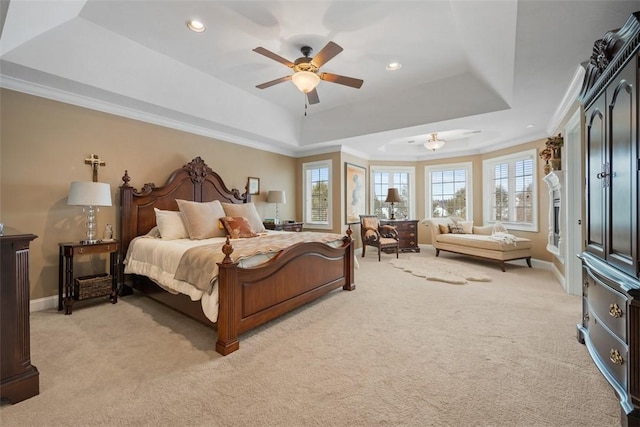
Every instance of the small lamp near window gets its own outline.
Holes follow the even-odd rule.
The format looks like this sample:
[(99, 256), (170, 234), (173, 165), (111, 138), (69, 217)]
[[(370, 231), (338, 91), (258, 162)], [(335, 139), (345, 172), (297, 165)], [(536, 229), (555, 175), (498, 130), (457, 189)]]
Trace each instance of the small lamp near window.
[(393, 220), (395, 219), (394, 208), (394, 204), (402, 202), (402, 199), (401, 199), (397, 188), (390, 188), (389, 187), (387, 196), (385, 200), (385, 203), (391, 203), (390, 219)]
[(278, 204), (286, 203), (286, 196), (284, 190), (272, 190), (268, 192), (267, 203), (276, 203), (275, 214), (275, 224), (280, 224), (280, 221), (278, 208)]
[(110, 185), (106, 183), (92, 182), (71, 182), (67, 205), (83, 206), (87, 215), (86, 222), (86, 239), (80, 241), (84, 244), (93, 244), (100, 241), (96, 238), (96, 214), (98, 206), (112, 206), (110, 189)]

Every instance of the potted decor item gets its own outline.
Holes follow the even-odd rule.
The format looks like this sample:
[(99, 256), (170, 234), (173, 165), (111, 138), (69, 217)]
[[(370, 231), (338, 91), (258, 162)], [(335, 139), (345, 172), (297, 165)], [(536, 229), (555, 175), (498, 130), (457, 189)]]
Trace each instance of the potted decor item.
[(550, 149), (551, 152), (551, 156), (550, 160), (551, 170), (561, 170), (561, 149), (563, 145), (563, 138), (560, 133), (557, 136), (548, 138), (547, 142), (545, 144), (546, 148)]
[(539, 157), (543, 160), (545, 161), (544, 167), (544, 171), (545, 175), (550, 173), (551, 171), (551, 166), (549, 162), (552, 157), (552, 151), (549, 147), (545, 147), (544, 149), (539, 152)]

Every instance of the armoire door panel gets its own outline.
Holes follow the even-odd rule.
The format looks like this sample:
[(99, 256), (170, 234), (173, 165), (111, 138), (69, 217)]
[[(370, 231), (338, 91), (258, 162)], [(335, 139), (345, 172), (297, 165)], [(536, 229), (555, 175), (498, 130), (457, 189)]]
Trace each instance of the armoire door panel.
[(635, 201), (630, 195), (637, 194), (636, 177), (637, 170), (636, 153), (637, 138), (635, 126), (636, 118), (636, 100), (635, 71), (633, 67), (626, 67), (607, 89), (606, 96), (608, 103), (608, 122), (607, 127), (609, 139), (609, 148), (606, 154), (611, 171), (609, 187), (605, 193), (609, 196), (608, 206), (610, 222), (610, 228), (607, 233), (606, 252), (606, 259), (613, 265), (627, 273), (635, 276), (636, 270), (637, 239), (635, 234), (637, 217), (637, 207)]
[(587, 190), (585, 195), (586, 205), (586, 250), (601, 258), (605, 257), (604, 242), (605, 231), (604, 229), (606, 212), (604, 195), (606, 179), (602, 175), (605, 162), (605, 122), (604, 118), (605, 100), (603, 96), (586, 111), (586, 152), (588, 153), (586, 161), (586, 168)]

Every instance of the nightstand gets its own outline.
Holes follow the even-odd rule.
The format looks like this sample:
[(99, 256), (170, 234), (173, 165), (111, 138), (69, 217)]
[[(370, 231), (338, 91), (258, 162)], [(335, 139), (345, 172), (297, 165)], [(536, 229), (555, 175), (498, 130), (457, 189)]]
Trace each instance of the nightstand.
[(267, 230), (286, 231), (298, 232), (302, 231), (304, 223), (302, 222), (292, 222), (286, 223), (276, 224), (272, 222), (265, 222), (264, 225)]
[[(116, 239), (108, 241), (103, 241), (93, 244), (84, 244), (77, 242), (59, 243), (59, 287), (58, 312), (65, 308), (65, 315), (71, 315), (74, 302), (108, 295), (113, 304), (117, 303), (118, 271), (118, 255), (120, 244)], [(109, 273), (104, 273), (82, 277), (74, 277), (74, 256), (94, 255), (102, 253), (109, 253)]]

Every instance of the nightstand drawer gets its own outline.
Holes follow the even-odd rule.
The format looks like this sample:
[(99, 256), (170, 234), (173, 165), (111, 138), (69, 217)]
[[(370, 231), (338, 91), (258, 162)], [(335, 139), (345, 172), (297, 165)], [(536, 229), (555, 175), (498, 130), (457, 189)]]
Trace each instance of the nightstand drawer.
[(114, 242), (106, 243), (105, 241), (100, 243), (94, 244), (80, 245), (70, 244), (64, 247), (64, 255), (67, 256), (81, 255), (103, 253), (113, 252), (117, 252), (119, 248), (119, 242)]

